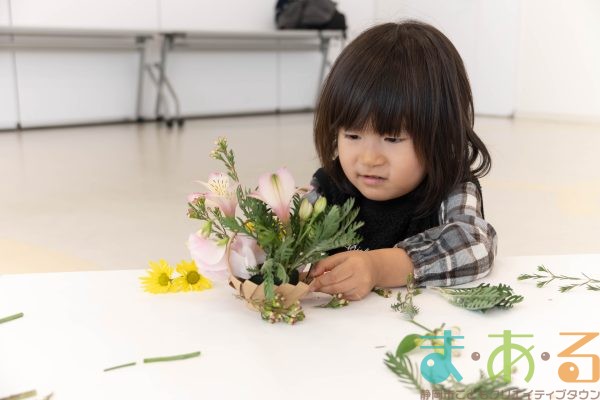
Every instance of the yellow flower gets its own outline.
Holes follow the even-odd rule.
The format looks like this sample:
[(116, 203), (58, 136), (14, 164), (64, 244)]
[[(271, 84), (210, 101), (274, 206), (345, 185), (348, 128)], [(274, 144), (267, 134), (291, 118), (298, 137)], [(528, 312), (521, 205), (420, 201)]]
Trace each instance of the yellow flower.
[(151, 268), (148, 272), (148, 275), (140, 278), (145, 291), (156, 294), (169, 292), (172, 288), (172, 280), (173, 268), (164, 260), (160, 260), (157, 262), (149, 262)]
[(244, 225), (250, 232), (254, 233), (255, 231), (255, 224), (251, 221), (246, 221)]
[(177, 271), (181, 276), (174, 279), (173, 283), (175, 291), (198, 291), (211, 288), (212, 286), (211, 281), (199, 273), (196, 265), (194, 261), (189, 262), (187, 261), (181, 261), (176, 268)]

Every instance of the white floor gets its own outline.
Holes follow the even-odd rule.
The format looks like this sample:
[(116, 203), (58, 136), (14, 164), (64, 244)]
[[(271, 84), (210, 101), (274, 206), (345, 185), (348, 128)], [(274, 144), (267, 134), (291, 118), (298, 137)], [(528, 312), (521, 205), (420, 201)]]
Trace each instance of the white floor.
[[(318, 165), (312, 143), (312, 114), (292, 115), (213, 119), (188, 121), (183, 130), (171, 130), (152, 124), (0, 133), (0, 273), (105, 269), (146, 268), (148, 261), (163, 258), (173, 263), (188, 257), (184, 241), (197, 226), (186, 218), (186, 195), (201, 188), (194, 180), (204, 180), (210, 172), (220, 170), (221, 164), (207, 157), (217, 136), (226, 136), (235, 152), (242, 181), (247, 185), (254, 185), (259, 174), (286, 164), (301, 184), (307, 183)], [(494, 164), (492, 172), (483, 182), (486, 216), (499, 232), (499, 256), (583, 253), (600, 253), (600, 241), (597, 236), (600, 224), (600, 125), (489, 118), (478, 118), (476, 129), (491, 151)]]

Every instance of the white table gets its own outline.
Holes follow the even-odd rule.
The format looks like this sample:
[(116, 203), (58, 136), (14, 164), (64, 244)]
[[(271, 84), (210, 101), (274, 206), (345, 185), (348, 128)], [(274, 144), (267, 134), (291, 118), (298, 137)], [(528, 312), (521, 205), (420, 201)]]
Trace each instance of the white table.
[[(154, 295), (142, 292), (138, 282), (141, 270), (122, 271), (0, 275), (0, 317), (23, 312), (23, 318), (0, 325), (0, 397), (35, 389), (40, 396), (54, 392), (54, 399), (201, 399), (235, 398), (254, 399), (355, 398), (359, 399), (416, 398), (420, 395), (402, 385), (383, 363), (385, 352), (395, 349), (400, 340), (408, 333), (424, 333), (389, 308), (395, 298), (386, 299), (373, 294), (366, 299), (341, 309), (323, 309), (312, 307), (325, 299), (313, 297), (304, 302), (306, 319), (295, 326), (267, 323), (233, 296), (233, 290), (223, 283), (203, 292)], [(485, 369), (489, 355), (501, 342), (486, 335), (509, 329), (515, 334), (534, 334), (534, 338), (514, 340), (526, 347), (534, 345), (535, 372), (532, 380), (525, 385), (526, 364), (518, 363), (514, 383), (533, 390), (600, 390), (600, 383), (565, 383), (559, 380), (556, 368), (565, 361), (575, 361), (587, 376), (591, 376), (591, 362), (557, 357), (558, 353), (580, 338), (560, 336), (560, 332), (600, 332), (600, 293), (583, 290), (562, 294), (557, 291), (558, 284), (538, 290), (533, 281), (517, 282), (519, 273), (534, 272), (538, 264), (544, 264), (555, 272), (576, 275), (583, 271), (600, 277), (600, 255), (576, 255), (503, 258), (498, 260), (493, 273), (482, 281), (508, 284), (526, 299), (511, 310), (479, 314), (454, 307), (431, 290), (414, 298), (421, 311), (416, 320), (432, 329), (443, 323), (460, 326), (465, 339), (458, 343), (465, 346), (461, 356), (452, 360), (466, 382), (475, 380), (479, 369)], [(142, 364), (142, 358), (192, 352), (202, 351), (200, 358), (164, 363)], [(600, 354), (600, 337), (580, 349), (580, 353)], [(104, 368), (137, 360), (139, 365), (104, 373)], [(417, 363), (430, 351), (420, 350), (410, 357)], [(551, 354), (550, 361), (541, 361), (540, 354), (545, 351)], [(475, 350), (483, 356), (476, 362), (470, 358)]]

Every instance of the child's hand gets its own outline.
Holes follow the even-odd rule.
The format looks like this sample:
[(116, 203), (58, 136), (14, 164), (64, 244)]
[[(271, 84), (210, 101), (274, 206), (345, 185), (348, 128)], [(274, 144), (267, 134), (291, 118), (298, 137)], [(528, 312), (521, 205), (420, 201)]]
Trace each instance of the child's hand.
[(313, 268), (310, 275), (315, 278), (310, 285), (310, 290), (331, 294), (342, 293), (345, 298), (351, 300), (359, 300), (367, 296), (376, 284), (378, 277), (378, 272), (377, 267), (369, 253), (364, 251), (346, 251), (326, 258), (318, 262)]

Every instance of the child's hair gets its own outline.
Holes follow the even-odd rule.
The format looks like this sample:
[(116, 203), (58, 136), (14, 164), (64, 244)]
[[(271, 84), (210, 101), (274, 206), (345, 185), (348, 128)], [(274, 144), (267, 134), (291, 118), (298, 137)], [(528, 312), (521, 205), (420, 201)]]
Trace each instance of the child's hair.
[(459, 53), (446, 36), (430, 25), (416, 21), (406, 21), (398, 23), (386, 23), (371, 28), (361, 34), (344, 49), (334, 64), (323, 86), (315, 113), (314, 138), (318, 155), (325, 170), (340, 187), (347, 190), (349, 183), (337, 158), (337, 139), (339, 130), (361, 131), (370, 128), (382, 135), (398, 135), (404, 131), (412, 137), (417, 155), (425, 168), (424, 197), (419, 211), (424, 212), (438, 207), (456, 184), (487, 175), (491, 167), (491, 158), (484, 144), (473, 130), (474, 118), (472, 95), (466, 71)]

